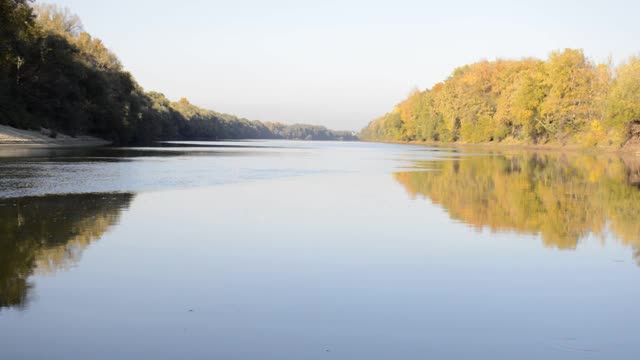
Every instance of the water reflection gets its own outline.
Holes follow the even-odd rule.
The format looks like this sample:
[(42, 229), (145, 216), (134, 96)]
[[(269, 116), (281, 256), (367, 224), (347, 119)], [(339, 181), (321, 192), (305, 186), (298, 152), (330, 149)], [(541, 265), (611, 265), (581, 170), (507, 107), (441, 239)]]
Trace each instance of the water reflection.
[(34, 196), (66, 193), (84, 193), (137, 192), (162, 189), (217, 185), (257, 179), (315, 174), (324, 170), (307, 161), (310, 156), (319, 155), (318, 151), (281, 143), (262, 142), (264, 143), (229, 145), (218, 143), (210, 146), (194, 143), (171, 146), (165, 144), (159, 147), (137, 148), (0, 148), (0, 198)]
[(118, 222), (122, 210), (128, 207), (135, 195), (129, 194), (77, 194), (9, 199), (0, 199), (0, 274), (0, 309), (4, 307), (22, 307), (27, 304), (32, 286), (28, 279), (33, 273), (50, 273), (70, 266), (76, 263), (87, 246), (101, 238), (106, 231)]
[(623, 243), (633, 248), (636, 260), (640, 260), (640, 189), (640, 158), (599, 157), (579, 154), (525, 153), (510, 153), (487, 156), (469, 156), (450, 161), (416, 162), (417, 167), (430, 169), (425, 171), (400, 172), (392, 174), (412, 197), (424, 197), (446, 209), (452, 218), (482, 229), (486, 226), (493, 231), (513, 231), (530, 234), (540, 234), (545, 245), (561, 249), (575, 249), (580, 240), (593, 233), (604, 238), (609, 232)]

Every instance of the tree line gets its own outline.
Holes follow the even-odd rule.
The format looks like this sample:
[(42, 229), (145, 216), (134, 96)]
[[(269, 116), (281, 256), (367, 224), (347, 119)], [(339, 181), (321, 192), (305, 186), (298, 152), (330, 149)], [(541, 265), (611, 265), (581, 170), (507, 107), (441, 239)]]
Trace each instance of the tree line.
[(621, 146), (631, 140), (640, 140), (640, 57), (632, 57), (622, 65), (615, 67), (610, 64), (597, 64), (585, 57), (582, 50), (567, 49), (551, 53), (546, 61), (535, 59), (483, 61), (457, 68), (446, 80), (424, 91), (416, 90), (390, 112), (370, 123), (360, 134), (363, 139), (385, 141), (420, 141), (477, 143), (498, 142), (538, 144), (572, 144), (590, 146)]
[(50, 129), (53, 137), (59, 131), (73, 136), (83, 134), (97, 136), (119, 144), (148, 143), (159, 140), (266, 139), (351, 140), (357, 139), (350, 133), (333, 131), (323, 127), (308, 125), (284, 125), (276, 123), (267, 124), (196, 107), (184, 98), (174, 103), (158, 92), (146, 92), (124, 68), (117, 57), (98, 39), (85, 32), (79, 18), (67, 9), (48, 4), (31, 5), (32, 0), (0, 0), (0, 124), (26, 129)]

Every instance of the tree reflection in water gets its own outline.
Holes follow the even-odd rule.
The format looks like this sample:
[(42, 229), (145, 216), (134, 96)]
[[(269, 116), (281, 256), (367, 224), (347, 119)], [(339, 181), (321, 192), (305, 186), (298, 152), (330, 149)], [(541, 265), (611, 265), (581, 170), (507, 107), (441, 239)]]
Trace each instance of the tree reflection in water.
[(49, 273), (71, 266), (79, 260), (82, 253), (91, 243), (99, 239), (113, 226), (118, 223), (121, 212), (129, 206), (134, 196), (133, 194), (98, 194), (87, 194), (61, 195), (7, 199), (0, 199), (0, 274), (0, 307), (23, 307), (28, 303), (31, 286), (28, 279), (33, 273)]
[(640, 159), (596, 156), (582, 154), (522, 153), (500, 153), (489, 156), (463, 156), (457, 160), (417, 162), (418, 171), (400, 172), (392, 174), (413, 198), (423, 197), (444, 208), (452, 218), (481, 229), (487, 227), (493, 231), (513, 231), (530, 234), (539, 234), (546, 246), (562, 249), (575, 249), (580, 240), (591, 234), (603, 236), (608, 231), (623, 243), (633, 248), (636, 255), (636, 260), (640, 260), (640, 192), (639, 188), (640, 172)]

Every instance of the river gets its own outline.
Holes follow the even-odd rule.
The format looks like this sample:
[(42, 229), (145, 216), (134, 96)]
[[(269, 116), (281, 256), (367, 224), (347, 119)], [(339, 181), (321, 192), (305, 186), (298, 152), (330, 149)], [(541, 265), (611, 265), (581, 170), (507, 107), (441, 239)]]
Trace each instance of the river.
[(146, 148), (0, 148), (0, 359), (550, 359), (638, 359), (640, 355), (635, 324), (640, 324), (640, 160), (620, 158), (613, 155), (444, 148), (389, 144), (286, 141), (237, 141), (229, 142), (174, 142)]

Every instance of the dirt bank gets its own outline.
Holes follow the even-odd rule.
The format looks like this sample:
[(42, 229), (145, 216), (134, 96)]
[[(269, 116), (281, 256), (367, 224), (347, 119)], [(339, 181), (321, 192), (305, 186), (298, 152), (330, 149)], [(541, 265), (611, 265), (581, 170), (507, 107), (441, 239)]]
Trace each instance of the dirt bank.
[(66, 147), (73, 146), (102, 146), (110, 144), (108, 141), (90, 136), (81, 136), (73, 137), (59, 133), (52, 137), (50, 132), (44, 128), (40, 131), (26, 130), (22, 130), (7, 126), (0, 125), (0, 146), (62, 146)]
[(561, 152), (583, 152), (596, 154), (601, 153), (618, 154), (628, 156), (640, 156), (640, 124), (638, 130), (638, 134), (634, 136), (621, 147), (613, 147), (595, 146), (589, 147), (572, 144), (563, 145), (554, 143), (546, 144), (533, 144), (506, 142), (474, 143), (447, 142), (397, 141), (371, 141), (375, 142), (399, 144), (408, 144), (428, 146), (454, 148), (472, 150), (476, 149), (481, 150), (494, 150), (498, 151), (509, 150), (527, 150)]

